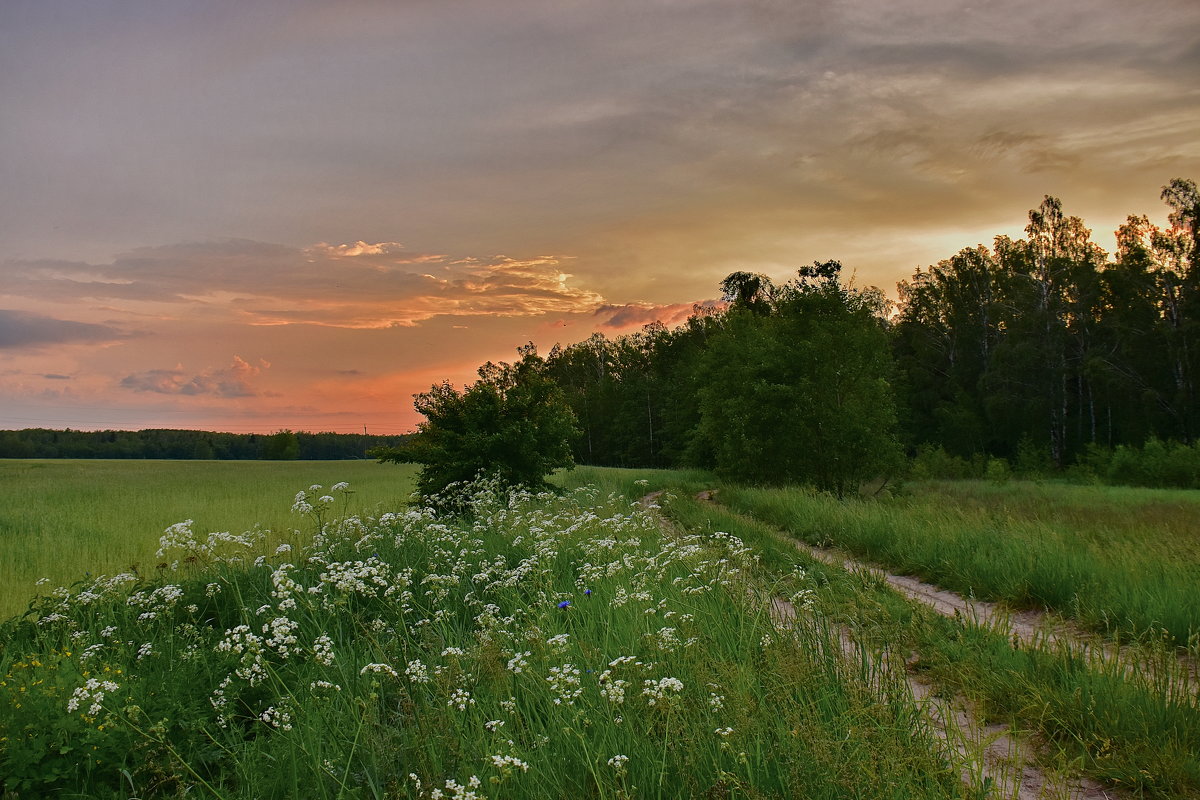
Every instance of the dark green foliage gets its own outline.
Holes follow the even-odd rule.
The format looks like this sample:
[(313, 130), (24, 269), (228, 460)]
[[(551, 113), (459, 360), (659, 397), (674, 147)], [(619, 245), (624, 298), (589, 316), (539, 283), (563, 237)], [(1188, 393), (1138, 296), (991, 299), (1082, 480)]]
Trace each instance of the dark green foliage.
[(300, 451), (299, 439), (292, 430), (282, 430), (265, 438), (263, 445), (262, 457), (267, 460), (298, 460)]
[(489, 362), (478, 369), (480, 379), (460, 392), (447, 382), (432, 386), (429, 391), (415, 395), (415, 409), (427, 418), (418, 427), (418, 432), (402, 447), (371, 451), (382, 462), (423, 464), (416, 491), (425, 500), (449, 508), (454, 501), (442, 496), (449, 486), (472, 481), (481, 474), (497, 477), (503, 484), (536, 489), (546, 487), (544, 477), (557, 468), (573, 466), (571, 443), (578, 435), (575, 418), (558, 385), (546, 373), (546, 365), (531, 344), (517, 350), (521, 357), (515, 364)]
[[(104, 431), (92, 432), (69, 430), (26, 429), (0, 432), (0, 458), (56, 458), (253, 460), (276, 457), (264, 454), (270, 437), (255, 434), (239, 434), (193, 430), (151, 429), (136, 431)], [(400, 445), (407, 437), (354, 434), (295, 432), (300, 452), (294, 457), (304, 460), (337, 460), (365, 458), (369, 449)]]
[(700, 419), (695, 435), (712, 448), (714, 467), (724, 476), (757, 483), (806, 483), (842, 497), (868, 479), (886, 473), (899, 464), (895, 408), (888, 379), (892, 371), (886, 336), (881, 323), (879, 298), (875, 293), (848, 288), (839, 283), (840, 263), (828, 262), (801, 269), (799, 279), (773, 291), (771, 308), (733, 306), (722, 331), (712, 339), (704, 357), (706, 383), (700, 390)]
[(900, 284), (901, 309), (894, 328), (893, 345), (901, 377), (897, 383), (906, 442), (912, 450), (930, 446), (965, 459), (978, 455), (1006, 458), (1022, 474), (1050, 473), (1086, 457), (1090, 447), (1141, 446), (1149, 437), (1192, 443), (1200, 432), (1200, 277), (1197, 229), (1200, 218), (1200, 193), (1193, 182), (1176, 178), (1163, 191), (1171, 228), (1161, 229), (1134, 215), (1117, 232), (1118, 251), (1113, 261), (1095, 245), (1081, 219), (1064, 214), (1060, 200), (1050, 197), (1030, 213), (1025, 240), (997, 237), (993, 247), (966, 249)]

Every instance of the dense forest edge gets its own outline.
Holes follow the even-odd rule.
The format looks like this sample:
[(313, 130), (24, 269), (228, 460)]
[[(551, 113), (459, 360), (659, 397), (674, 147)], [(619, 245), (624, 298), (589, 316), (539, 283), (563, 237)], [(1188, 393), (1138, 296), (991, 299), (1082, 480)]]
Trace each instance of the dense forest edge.
[(365, 458), (372, 448), (398, 446), (407, 439), (404, 435), (380, 435), (298, 432), (283, 430), (267, 435), (167, 429), (85, 431), (38, 429), (0, 431), (0, 458), (65, 458), (215, 460), (336, 460)]
[[(839, 261), (814, 262), (780, 285), (761, 273), (733, 272), (721, 284), (723, 303), (700, 305), (675, 329), (656, 322), (633, 334), (608, 339), (602, 333), (539, 356), (532, 343), (519, 348), (517, 362), (482, 365), (477, 382), (460, 391), (446, 382), (416, 396), (416, 408), (427, 418), (406, 445), (373, 451), (385, 460), (426, 464), (420, 489), (424, 497), (489, 465), (504, 464), (511, 482), (533, 484), (549, 470), (575, 462), (595, 466), (708, 469), (729, 480), (758, 484), (806, 484), (842, 497), (881, 477), (1070, 477), (1124, 484), (1200, 488), (1200, 191), (1194, 181), (1176, 178), (1162, 188), (1169, 226), (1160, 229), (1145, 216), (1129, 216), (1116, 232), (1117, 252), (1111, 256), (1091, 240), (1091, 231), (1050, 195), (1028, 214), (1025, 239), (997, 236), (992, 245), (968, 248), (901, 281), (896, 304), (878, 289), (844, 281)], [(569, 442), (570, 452), (552, 452), (560, 441)]]

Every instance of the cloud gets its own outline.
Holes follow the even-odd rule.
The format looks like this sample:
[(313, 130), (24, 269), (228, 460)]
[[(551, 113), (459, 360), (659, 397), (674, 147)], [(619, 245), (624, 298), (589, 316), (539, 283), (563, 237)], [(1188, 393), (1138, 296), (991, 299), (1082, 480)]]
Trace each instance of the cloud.
[(243, 240), (139, 248), (103, 264), (44, 261), (9, 262), (9, 270), (14, 273), (5, 288), (8, 294), (57, 303), (100, 300), (133, 308), (156, 304), (166, 313), (183, 314), (189, 307), (217, 317), (223, 315), (248, 324), (269, 325), (301, 323), (345, 327), (408, 326), (439, 315), (529, 315), (590, 310), (604, 301), (599, 294), (572, 285), (561, 257), (550, 255), (522, 259), (505, 256), (453, 258), (442, 254), (411, 253), (395, 242), (338, 244), (320, 243), (303, 249)]
[(259, 394), (249, 385), (249, 380), (258, 375), (270, 365), (262, 361), (258, 367), (235, 355), (231, 365), (224, 368), (212, 369), (190, 376), (180, 368), (170, 369), (153, 369), (125, 376), (119, 383), (120, 387), (137, 392), (146, 392), (171, 395), (209, 395), (220, 398), (240, 398), (253, 397)]
[(699, 309), (712, 309), (724, 306), (720, 301), (706, 300), (698, 303), (685, 303), (661, 305), (645, 303), (640, 303), (617, 305), (606, 304), (596, 309), (593, 315), (595, 326), (611, 330), (626, 330), (630, 328), (658, 322), (670, 327), (680, 324)]
[(55, 345), (69, 343), (105, 343), (125, 338), (126, 334), (110, 326), (64, 320), (30, 312), (0, 309), (0, 349), (9, 349)]

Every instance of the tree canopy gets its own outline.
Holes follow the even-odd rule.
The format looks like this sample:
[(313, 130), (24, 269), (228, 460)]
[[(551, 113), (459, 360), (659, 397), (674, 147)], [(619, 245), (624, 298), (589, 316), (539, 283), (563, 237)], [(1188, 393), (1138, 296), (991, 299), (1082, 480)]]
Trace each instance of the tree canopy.
[(478, 369), (479, 380), (460, 391), (446, 381), (431, 387), (429, 391), (414, 395), (414, 407), (426, 418), (405, 445), (372, 452), (382, 461), (423, 464), (416, 490), (423, 499), (443, 508), (453, 508), (455, 500), (446, 491), (451, 485), (470, 482), (481, 476), (498, 478), (504, 485), (537, 489), (546, 487), (545, 477), (555, 469), (574, 466), (571, 444), (578, 435), (575, 418), (558, 385), (547, 375), (545, 363), (532, 344), (518, 349), (519, 360), (513, 363), (486, 363)]

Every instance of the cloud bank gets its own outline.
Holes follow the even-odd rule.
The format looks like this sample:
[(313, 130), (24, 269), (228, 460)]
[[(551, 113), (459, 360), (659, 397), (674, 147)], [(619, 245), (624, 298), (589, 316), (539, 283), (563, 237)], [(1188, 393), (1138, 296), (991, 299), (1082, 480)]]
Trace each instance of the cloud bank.
[(112, 342), (125, 338), (126, 334), (111, 326), (59, 319), (44, 315), (25, 311), (0, 309), (0, 349), (43, 347), (63, 344)]
[(561, 259), (553, 256), (518, 259), (506, 257), (452, 259), (438, 254), (411, 254), (395, 242), (331, 245), (326, 243), (300, 248), (243, 240), (139, 248), (103, 264), (56, 261), (9, 262), (5, 268), (13, 274), (3, 290), (11, 296), (64, 304), (100, 301), (138, 307), (152, 305), (164, 314), (225, 312), (248, 324), (265, 325), (302, 323), (343, 327), (410, 326), (433, 316), (500, 315), (522, 316), (592, 310), (604, 300), (593, 291), (572, 286)]

